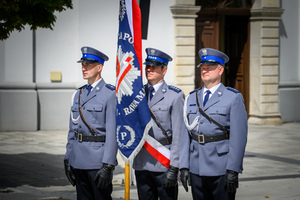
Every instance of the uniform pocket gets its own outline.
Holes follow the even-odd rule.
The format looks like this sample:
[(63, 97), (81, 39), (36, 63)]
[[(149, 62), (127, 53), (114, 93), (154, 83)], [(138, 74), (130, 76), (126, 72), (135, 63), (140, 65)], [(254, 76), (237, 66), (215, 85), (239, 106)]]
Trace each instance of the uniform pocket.
[(78, 121), (80, 116), (79, 111), (79, 109), (78, 104), (77, 106), (76, 104), (72, 106), (71, 109), (71, 119), (73, 123), (74, 124), (78, 124)]
[(153, 112), (168, 111), (168, 106), (166, 105), (161, 104), (163, 105), (158, 105), (153, 107), (152, 110)]
[(187, 114), (196, 114), (198, 109), (198, 107), (196, 106), (189, 106), (187, 109)]
[(151, 109), (155, 116), (162, 126), (163, 126), (164, 123), (168, 123), (169, 117), (169, 107), (166, 105), (162, 104), (160, 105), (156, 105), (153, 107)]
[(228, 140), (224, 140), (224, 141), (218, 143), (216, 147), (216, 148), (218, 155), (223, 155), (228, 153), (229, 151), (229, 142)]
[(96, 123), (100, 123), (100, 122), (103, 118), (104, 117), (103, 114), (103, 106), (101, 105), (88, 105), (90, 106), (86, 106), (86, 110), (91, 114), (92, 118), (91, 122), (94, 124)]
[(213, 107), (209, 109), (209, 114), (212, 115), (226, 115), (226, 108), (224, 107)]
[(226, 107), (211, 107), (209, 110), (209, 116), (215, 120), (220, 123), (224, 123), (225, 120), (226, 122)]

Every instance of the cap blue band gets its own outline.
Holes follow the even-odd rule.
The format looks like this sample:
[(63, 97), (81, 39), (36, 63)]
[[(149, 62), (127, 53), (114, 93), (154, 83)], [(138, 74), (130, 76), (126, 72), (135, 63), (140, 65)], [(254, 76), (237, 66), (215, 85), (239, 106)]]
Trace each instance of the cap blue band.
[(91, 54), (83, 54), (83, 58), (88, 58), (93, 59), (99, 61), (102, 65), (104, 63), (104, 59), (103, 59)]
[(209, 56), (202, 56), (201, 58), (201, 62), (206, 61), (212, 61), (221, 63), (223, 66), (225, 63), (225, 61), (221, 58), (215, 56), (211, 56), (207, 55)]
[(166, 63), (167, 66), (169, 61), (168, 60), (163, 58), (150, 55), (149, 56), (148, 54), (147, 59), (152, 60), (159, 61), (165, 63)]

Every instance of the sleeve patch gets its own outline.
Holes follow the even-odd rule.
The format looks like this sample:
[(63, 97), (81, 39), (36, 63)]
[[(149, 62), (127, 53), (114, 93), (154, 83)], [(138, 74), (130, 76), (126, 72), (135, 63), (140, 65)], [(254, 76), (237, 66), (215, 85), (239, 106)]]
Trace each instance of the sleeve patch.
[(239, 91), (233, 88), (229, 87), (227, 87), (227, 89), (235, 93), (241, 93)]
[(106, 87), (111, 90), (115, 90), (115, 86), (114, 86), (110, 84), (106, 84)]
[(181, 92), (181, 89), (171, 85), (169, 85), (168, 88), (178, 93)]

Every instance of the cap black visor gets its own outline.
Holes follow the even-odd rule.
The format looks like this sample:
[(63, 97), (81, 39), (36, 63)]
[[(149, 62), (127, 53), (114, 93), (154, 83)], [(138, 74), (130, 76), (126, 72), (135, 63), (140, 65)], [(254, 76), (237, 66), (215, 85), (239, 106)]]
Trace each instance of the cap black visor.
[(145, 64), (144, 62), (145, 65), (155, 66), (159, 67), (157, 66), (166, 66), (166, 64), (162, 62), (158, 61), (155, 61), (147, 59), (146, 60)]
[(81, 62), (90, 63), (96, 63), (100, 61), (98, 61), (93, 59), (87, 58), (80, 58), (82, 59), (76, 62), (79, 63), (83, 63)]

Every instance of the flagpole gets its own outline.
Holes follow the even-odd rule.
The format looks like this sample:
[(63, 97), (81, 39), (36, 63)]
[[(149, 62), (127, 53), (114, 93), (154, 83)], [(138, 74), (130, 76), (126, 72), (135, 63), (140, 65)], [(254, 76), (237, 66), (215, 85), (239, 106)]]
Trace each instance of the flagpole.
[(125, 200), (129, 200), (130, 198), (130, 164), (125, 163)]

